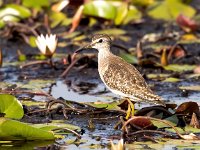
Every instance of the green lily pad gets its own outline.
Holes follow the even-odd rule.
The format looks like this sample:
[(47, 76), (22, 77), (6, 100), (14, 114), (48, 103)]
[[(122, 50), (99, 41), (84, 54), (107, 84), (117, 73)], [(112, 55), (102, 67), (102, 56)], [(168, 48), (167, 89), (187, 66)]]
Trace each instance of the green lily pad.
[(115, 23), (115, 25), (120, 25), (123, 21), (126, 16), (127, 16), (128, 10), (128, 3), (124, 2), (125, 3), (122, 3), (120, 7), (117, 8), (117, 11), (116, 16), (114, 21)]
[(136, 20), (141, 19), (142, 15), (142, 14), (135, 6), (131, 5), (129, 8), (129, 10), (127, 14), (122, 23), (122, 24), (126, 24), (134, 20)]
[(34, 36), (30, 36), (29, 39), (29, 43), (31, 47), (37, 47), (35, 40), (36, 42), (36, 37)]
[(20, 20), (22, 17), (22, 19), (27, 18), (31, 16), (31, 14), (30, 10), (22, 6), (14, 4), (7, 4), (6, 6), (1, 9), (0, 10), (0, 16), (1, 20), (6, 21), (11, 21), (15, 22)]
[(195, 9), (188, 5), (184, 4), (182, 0), (165, 0), (163, 1), (155, 3), (150, 9), (149, 8), (148, 15), (156, 19), (158, 19), (171, 20), (176, 19), (179, 14), (182, 14), (189, 17), (193, 17), (194, 16), (196, 12)]
[(182, 81), (180, 79), (172, 77), (168, 77), (170, 78), (167, 78), (161, 82), (177, 82)]
[[(186, 126), (185, 128), (175, 127), (178, 131), (179, 133), (183, 134), (196, 133), (200, 133), (200, 129), (191, 127), (192, 126)], [(174, 132), (175, 134), (175, 131), (171, 128), (166, 128), (165, 130), (170, 132)]]
[(0, 118), (0, 139), (3, 140), (54, 140), (55, 138), (53, 132), (51, 132), (40, 129), (33, 127), (32, 126), (18, 121), (12, 120), (5, 118), (1, 117), (3, 118)]
[(10, 118), (17, 119), (21, 119), (23, 117), (24, 113), (22, 105), (14, 96), (7, 94), (0, 94), (0, 111), (1, 113), (5, 113), (5, 117)]
[(193, 71), (192, 70), (197, 66), (195, 65), (186, 65), (188, 64), (184, 65), (174, 64), (169, 64), (171, 65), (164, 66), (162, 67), (166, 70), (168, 70), (176, 72)]
[(104, 108), (110, 110), (119, 110), (120, 108), (118, 105), (122, 102), (119, 101), (115, 101), (110, 103), (101, 102), (97, 103), (99, 102), (92, 103), (94, 102), (86, 103), (86, 104), (96, 108)]
[(59, 24), (64, 26), (68, 26), (71, 22), (71, 18), (70, 20), (65, 14), (61, 12), (56, 12), (52, 11), (50, 12), (49, 13), (49, 17), (51, 21), (51, 25), (49, 25), (53, 28), (59, 25)]
[(102, 34), (115, 35), (122, 35), (126, 34), (126, 31), (121, 29), (113, 28), (111, 29), (106, 29), (95, 32), (95, 34)]
[(120, 53), (120, 57), (122, 58), (129, 63), (134, 64), (138, 64), (138, 60), (137, 57), (127, 53)]
[(48, 7), (50, 4), (49, 0), (22, 0), (22, 5), (26, 6), (27, 7), (33, 8)]
[(115, 6), (114, 6), (108, 2), (106, 1), (92, 1), (90, 2), (85, 4), (84, 7), (83, 13), (86, 15), (92, 16), (99, 17), (106, 19), (114, 19), (116, 15), (116, 11), (117, 11)]
[(45, 124), (35, 124), (32, 126), (46, 131), (50, 131), (57, 128), (67, 128), (71, 130), (74, 130), (81, 131), (81, 128), (77, 126), (71, 124), (61, 123), (49, 123)]

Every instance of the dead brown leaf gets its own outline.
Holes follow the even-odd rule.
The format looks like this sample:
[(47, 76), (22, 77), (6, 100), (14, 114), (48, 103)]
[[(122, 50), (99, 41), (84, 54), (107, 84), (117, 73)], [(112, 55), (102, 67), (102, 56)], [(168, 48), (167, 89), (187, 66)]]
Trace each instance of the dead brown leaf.
[(193, 20), (190, 18), (182, 14), (180, 14), (176, 19), (177, 24), (186, 32), (189, 32), (197, 30), (199, 26), (197, 22), (194, 20)]
[(199, 107), (197, 103), (195, 102), (189, 101), (191, 102), (187, 102), (180, 104), (182, 105), (179, 105), (176, 111), (177, 114), (187, 114), (192, 115), (194, 113), (198, 115), (199, 118)]
[(83, 13), (84, 6), (82, 4), (78, 9), (73, 17), (72, 22), (72, 26), (69, 31), (69, 33), (71, 33), (75, 31), (79, 24), (82, 17)]

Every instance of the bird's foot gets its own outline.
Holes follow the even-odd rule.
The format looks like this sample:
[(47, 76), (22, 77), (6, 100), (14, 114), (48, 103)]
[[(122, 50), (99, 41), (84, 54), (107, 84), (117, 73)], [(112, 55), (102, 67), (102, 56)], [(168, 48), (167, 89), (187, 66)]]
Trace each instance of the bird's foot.
[(134, 110), (135, 112), (134, 105), (131, 101), (132, 100), (128, 99), (127, 100), (129, 104), (128, 105), (128, 109), (126, 113), (126, 119), (128, 119), (132, 117), (133, 115), (134, 117)]

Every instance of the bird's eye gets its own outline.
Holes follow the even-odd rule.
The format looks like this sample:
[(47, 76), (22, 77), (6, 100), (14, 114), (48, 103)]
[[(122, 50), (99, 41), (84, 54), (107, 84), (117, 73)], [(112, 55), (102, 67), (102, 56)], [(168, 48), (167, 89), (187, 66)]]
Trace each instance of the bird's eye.
[(103, 39), (101, 39), (100, 38), (99, 43), (102, 43), (103, 41)]

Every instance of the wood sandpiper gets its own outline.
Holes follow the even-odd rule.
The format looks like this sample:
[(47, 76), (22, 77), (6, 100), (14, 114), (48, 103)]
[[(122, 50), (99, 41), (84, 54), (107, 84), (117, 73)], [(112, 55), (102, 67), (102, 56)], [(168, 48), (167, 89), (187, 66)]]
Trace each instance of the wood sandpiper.
[[(93, 48), (97, 50), (98, 50), (98, 69), (100, 77), (108, 89), (112, 92), (125, 98), (127, 98), (132, 101), (138, 102), (142, 102), (142, 101), (150, 103), (159, 104), (163, 106), (165, 106), (165, 104), (160, 96), (157, 95), (153, 93), (153, 92), (149, 87), (142, 76), (136, 68), (121, 58), (115, 55), (110, 51), (112, 39), (107, 35), (105, 34), (98, 34), (93, 36), (92, 41), (89, 45), (84, 48)], [(76, 53), (79, 51), (81, 50), (77, 50)], [(133, 108), (132, 109), (134, 108), (133, 104), (132, 103)]]

